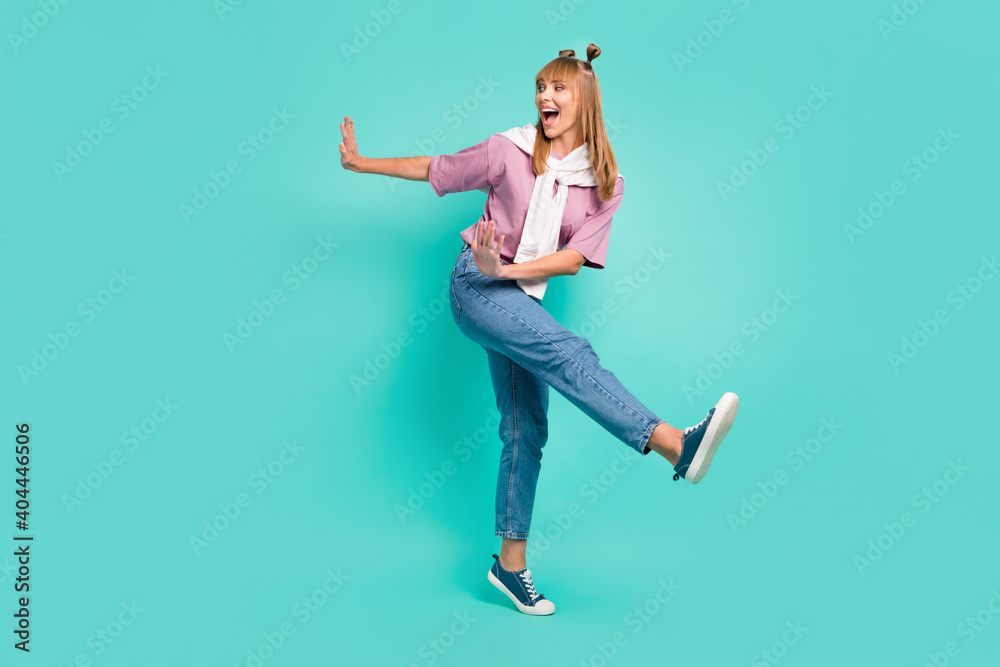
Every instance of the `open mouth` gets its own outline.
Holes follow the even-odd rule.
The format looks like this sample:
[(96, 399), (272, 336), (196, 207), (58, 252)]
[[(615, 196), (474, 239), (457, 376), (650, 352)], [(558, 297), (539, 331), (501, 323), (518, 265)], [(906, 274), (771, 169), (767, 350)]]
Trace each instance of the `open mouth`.
[(559, 112), (553, 111), (543, 111), (542, 114), (543, 120), (543, 124), (547, 126), (552, 125), (556, 120)]

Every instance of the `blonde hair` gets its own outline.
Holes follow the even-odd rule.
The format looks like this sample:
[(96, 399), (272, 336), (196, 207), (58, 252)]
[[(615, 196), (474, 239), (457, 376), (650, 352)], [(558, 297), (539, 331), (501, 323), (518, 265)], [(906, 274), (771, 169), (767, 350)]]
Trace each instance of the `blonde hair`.
[[(592, 43), (587, 46), (587, 61), (576, 59), (574, 51), (569, 49), (560, 51), (559, 56), (545, 65), (536, 76), (536, 91), (539, 79), (551, 80), (556, 79), (565, 81), (577, 101), (583, 141), (589, 145), (590, 159), (597, 182), (597, 192), (601, 201), (608, 201), (613, 197), (618, 174), (617, 164), (604, 125), (599, 84), (591, 64), (592, 60), (600, 55), (601, 50)], [(540, 113), (536, 125), (537, 130), (532, 162), (533, 170), (537, 177), (546, 171), (546, 161), (550, 151), (552, 141), (544, 134), (542, 121)]]

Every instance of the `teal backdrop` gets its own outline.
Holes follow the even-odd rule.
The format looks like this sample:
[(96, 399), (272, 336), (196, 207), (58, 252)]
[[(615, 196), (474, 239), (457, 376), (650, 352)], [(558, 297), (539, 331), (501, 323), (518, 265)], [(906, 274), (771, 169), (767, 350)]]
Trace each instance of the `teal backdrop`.
[[(0, 592), (4, 665), (583, 665), (986, 666), (1000, 655), (997, 393), (1000, 234), (996, 214), (1000, 64), (996, 3), (890, 0), (841, 2), (416, 2), (405, 0), (343, 3), (207, 0), (160, 3), (11, 0), (0, 11), (2, 210), (0, 217), (2, 453)], [(590, 340), (602, 362), (644, 403), (673, 426), (695, 425), (726, 390), (740, 395), (740, 412), (706, 479), (697, 486), (672, 481), (672, 466), (655, 454), (640, 460), (555, 391), (527, 554), (537, 588), (558, 606), (550, 617), (522, 616), (485, 578), (497, 552), (493, 508), (500, 445), (486, 354), (453, 325), (445, 291), (463, 229), (479, 218), (486, 197), (479, 191), (436, 197), (429, 184), (347, 172), (339, 165), (340, 121), (352, 117), (362, 156), (449, 155), (511, 127), (535, 122), (533, 75), (562, 50), (596, 43), (605, 120), (627, 191), (613, 224), (606, 268), (551, 280), (543, 305), (561, 323)], [(27, 461), (27, 528), (17, 528), (18, 469)], [(28, 613), (29, 653), (16, 649), (18, 614)], [(18, 462), (18, 424), (31, 450)], [(31, 544), (24, 575), (14, 551)]]

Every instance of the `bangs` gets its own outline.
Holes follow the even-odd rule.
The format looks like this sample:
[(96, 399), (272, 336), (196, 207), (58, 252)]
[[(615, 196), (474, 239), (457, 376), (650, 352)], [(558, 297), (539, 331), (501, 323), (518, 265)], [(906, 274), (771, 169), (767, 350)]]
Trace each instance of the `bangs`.
[(557, 79), (566, 82), (570, 88), (575, 89), (577, 82), (577, 75), (579, 71), (579, 66), (575, 59), (565, 58), (560, 57), (552, 60), (543, 67), (536, 76), (536, 89), (540, 79), (551, 81)]

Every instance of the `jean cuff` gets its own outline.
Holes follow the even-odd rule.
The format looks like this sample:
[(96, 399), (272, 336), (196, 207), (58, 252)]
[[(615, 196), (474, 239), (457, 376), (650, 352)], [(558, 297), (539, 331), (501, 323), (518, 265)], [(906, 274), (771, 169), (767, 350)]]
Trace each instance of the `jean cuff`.
[(644, 456), (648, 454), (651, 450), (648, 446), (648, 441), (650, 438), (653, 431), (659, 424), (664, 423), (664, 420), (660, 419), (651, 421), (643, 435), (637, 448), (640, 453)]
[(508, 531), (496, 529), (494, 534), (498, 537), (505, 537), (511, 539), (528, 539), (528, 533), (524, 532)]

